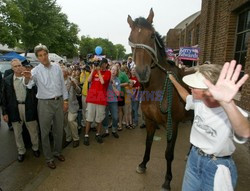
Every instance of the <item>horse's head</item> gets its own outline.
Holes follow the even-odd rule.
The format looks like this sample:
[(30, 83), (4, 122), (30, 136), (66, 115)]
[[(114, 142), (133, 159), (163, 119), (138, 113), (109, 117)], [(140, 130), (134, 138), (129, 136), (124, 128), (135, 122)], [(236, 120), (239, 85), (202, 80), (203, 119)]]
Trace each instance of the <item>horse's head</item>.
[(153, 10), (151, 8), (149, 15), (147, 19), (140, 17), (134, 20), (136, 21), (133, 21), (131, 17), (132, 16), (128, 16), (127, 21), (130, 26), (131, 30), (131, 32), (129, 38), (129, 43), (132, 48), (132, 49), (134, 60), (136, 64), (136, 70), (137, 76), (139, 80), (141, 83), (145, 83), (149, 81), (151, 70), (151, 65), (157, 62), (157, 54), (156, 47), (155, 34), (156, 36), (155, 30), (152, 25), (154, 14)]

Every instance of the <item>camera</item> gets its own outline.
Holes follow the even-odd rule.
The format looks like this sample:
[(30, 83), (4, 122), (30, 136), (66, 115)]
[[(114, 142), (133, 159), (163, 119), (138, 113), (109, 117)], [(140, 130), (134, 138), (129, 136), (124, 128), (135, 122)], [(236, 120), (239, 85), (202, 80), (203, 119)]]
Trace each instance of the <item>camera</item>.
[(96, 67), (100, 66), (101, 64), (102, 63), (98, 60), (93, 62), (92, 61), (92, 65), (94, 65)]
[(89, 67), (93, 65), (93, 66), (97, 67), (101, 65), (101, 64), (100, 60), (94, 60), (94, 55), (92, 53), (88, 53), (90, 54), (87, 54), (86, 59), (84, 59), (84, 60), (86, 64), (86, 66), (90, 66)]
[(91, 72), (91, 69), (89, 65), (87, 63), (84, 68), (81, 68), (84, 70), (88, 72)]
[(87, 61), (95, 57), (94, 56), (92, 53), (90, 53), (86, 55), (88, 56), (86, 57)]
[(101, 65), (101, 62), (98, 60), (93, 61), (87, 60), (86, 62), (85, 60), (86, 67), (85, 65), (85, 69), (87, 68), (91, 68), (89, 67), (93, 66), (97, 67)]

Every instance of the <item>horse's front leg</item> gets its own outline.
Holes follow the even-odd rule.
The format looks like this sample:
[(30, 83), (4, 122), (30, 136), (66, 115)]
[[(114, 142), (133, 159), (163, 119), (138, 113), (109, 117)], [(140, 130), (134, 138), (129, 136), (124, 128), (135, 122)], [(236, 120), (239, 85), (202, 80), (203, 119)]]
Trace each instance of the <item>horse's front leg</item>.
[(151, 146), (152, 146), (153, 139), (155, 132), (156, 127), (154, 122), (146, 118), (145, 120), (146, 124), (147, 135), (146, 140), (146, 147), (143, 160), (139, 165), (136, 170), (136, 172), (141, 174), (144, 173), (145, 173), (146, 169), (146, 165), (147, 163), (150, 159)]
[(171, 189), (170, 185), (172, 178), (172, 162), (174, 158), (174, 150), (177, 136), (178, 130), (178, 123), (173, 123), (173, 127), (172, 125), (173, 130), (172, 139), (169, 141), (167, 141), (167, 147), (165, 153), (165, 157), (167, 164), (167, 171), (165, 177), (165, 181), (163, 185), (162, 186), (162, 190), (166, 191), (170, 191)]

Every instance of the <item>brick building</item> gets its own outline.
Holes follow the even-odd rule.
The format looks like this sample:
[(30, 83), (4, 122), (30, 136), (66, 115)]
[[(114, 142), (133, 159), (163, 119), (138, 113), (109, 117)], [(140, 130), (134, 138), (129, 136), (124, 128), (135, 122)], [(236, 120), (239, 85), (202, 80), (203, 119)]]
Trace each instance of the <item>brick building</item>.
[[(250, 4), (250, 0), (202, 0), (201, 11), (193, 14), (167, 33), (166, 42), (167, 47), (176, 49), (178, 44), (181, 46), (191, 46), (198, 45), (200, 48), (200, 63), (208, 60), (214, 63), (223, 65), (225, 61), (229, 61), (233, 59), (236, 59), (238, 63), (243, 64), (243, 72), (250, 74)], [(241, 90), (237, 99), (240, 106), (250, 112), (250, 80), (248, 80)]]

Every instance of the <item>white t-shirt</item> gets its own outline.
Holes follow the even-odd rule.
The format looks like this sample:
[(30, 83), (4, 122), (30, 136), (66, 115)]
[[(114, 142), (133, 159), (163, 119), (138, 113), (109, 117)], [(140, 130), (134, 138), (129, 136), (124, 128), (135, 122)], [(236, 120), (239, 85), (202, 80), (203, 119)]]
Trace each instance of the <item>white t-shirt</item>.
[(127, 62), (127, 66), (130, 70), (136, 66), (134, 62), (132, 61), (131, 63)]
[[(190, 142), (195, 146), (199, 148), (204, 152), (208, 154), (213, 154), (219, 157), (231, 155), (234, 152), (235, 148), (233, 140), (239, 143), (244, 143), (248, 139), (241, 139), (235, 136), (233, 129), (226, 113), (222, 107), (210, 108), (205, 105), (202, 101), (193, 99), (193, 95), (188, 95), (186, 101), (186, 110), (194, 109), (194, 119), (191, 132), (190, 138)], [(239, 111), (244, 115), (242, 116), (248, 117), (248, 114), (240, 108), (238, 107)]]

